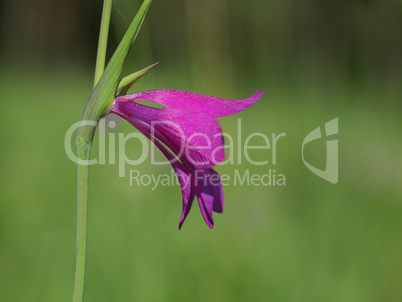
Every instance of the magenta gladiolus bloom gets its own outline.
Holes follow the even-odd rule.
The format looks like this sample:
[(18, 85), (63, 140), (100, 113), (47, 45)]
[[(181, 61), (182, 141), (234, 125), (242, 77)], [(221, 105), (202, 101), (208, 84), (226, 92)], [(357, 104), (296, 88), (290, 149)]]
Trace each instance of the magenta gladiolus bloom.
[[(179, 179), (182, 191), (183, 205), (179, 228), (180, 229), (191, 208), (194, 197), (196, 196), (204, 219), (208, 226), (212, 229), (214, 224), (212, 212), (222, 213), (224, 200), (220, 175), (211, 167), (223, 161), (225, 157), (222, 133), (219, 122), (215, 118), (237, 113), (256, 103), (264, 91), (259, 92), (243, 100), (230, 100), (184, 91), (169, 89), (161, 89), (116, 97), (110, 111), (120, 116), (128, 121), (146, 136), (151, 139), (171, 163)], [(145, 106), (137, 102), (152, 102), (160, 105), (164, 108), (157, 108)]]

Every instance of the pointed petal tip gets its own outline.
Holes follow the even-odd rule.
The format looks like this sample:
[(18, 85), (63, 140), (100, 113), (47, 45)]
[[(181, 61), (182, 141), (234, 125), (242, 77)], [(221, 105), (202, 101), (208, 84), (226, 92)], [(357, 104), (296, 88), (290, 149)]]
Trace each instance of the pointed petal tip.
[[(207, 226), (211, 229), (215, 228), (214, 227), (214, 223), (207, 222)], [(181, 221), (180, 222), (178, 228), (179, 232), (180, 231), (183, 225), (184, 221), (185, 220)]]
[(256, 102), (257, 102), (265, 91), (266, 90), (263, 90), (259, 91), (248, 98), (249, 99), (254, 99), (255, 101)]
[(242, 100), (239, 100), (239, 103), (243, 105), (241, 106), (239, 106), (239, 111), (243, 111), (243, 110), (248, 108), (257, 103), (261, 97), (265, 90), (261, 90)]
[(178, 229), (181, 230), (182, 227), (186, 217), (185, 215), (184, 218), (182, 214), (182, 218), (181, 216)]
[(255, 95), (258, 95), (259, 98), (265, 91), (265, 90), (266, 89), (262, 90), (256, 93)]

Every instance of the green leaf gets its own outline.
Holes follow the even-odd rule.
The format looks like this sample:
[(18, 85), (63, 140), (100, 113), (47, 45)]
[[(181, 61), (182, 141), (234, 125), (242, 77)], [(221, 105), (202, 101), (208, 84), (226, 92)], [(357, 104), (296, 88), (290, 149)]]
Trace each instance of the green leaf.
[(138, 79), (144, 75), (159, 63), (160, 62), (157, 62), (143, 69), (129, 75), (120, 80), (118, 84), (117, 93), (118, 95), (122, 95), (127, 94), (128, 91), (131, 87)]
[[(132, 44), (133, 44), (145, 17), (152, 0), (145, 0), (141, 6), (137, 14), (133, 20), (120, 43), (97, 84), (91, 94), (88, 100), (81, 121), (94, 121), (98, 123), (99, 119), (105, 115), (113, 102), (117, 89), (118, 82), (123, 68), (123, 64)], [(78, 140), (90, 143), (92, 142), (96, 127), (86, 125), (82, 125), (79, 130), (78, 136)]]

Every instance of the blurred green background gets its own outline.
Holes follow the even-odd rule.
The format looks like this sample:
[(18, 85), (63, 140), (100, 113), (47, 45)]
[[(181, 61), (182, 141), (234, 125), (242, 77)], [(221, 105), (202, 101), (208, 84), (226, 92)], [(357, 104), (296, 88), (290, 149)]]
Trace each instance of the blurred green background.
[[(189, 0), (154, 1), (125, 67), (125, 74), (159, 61), (159, 65), (136, 84), (132, 91), (166, 88), (182, 89), (233, 99), (243, 98), (265, 88), (265, 93), (256, 105), (238, 115), (221, 119), (223, 130), (242, 143), (248, 135), (258, 132), (268, 135), (286, 133), (277, 146), (277, 163), (260, 166), (250, 165), (242, 153), (242, 163), (217, 167), (219, 172), (233, 176), (236, 171), (262, 175), (271, 169), (286, 176), (286, 186), (225, 186), (225, 214), (214, 214), (215, 227), (212, 231), (205, 225), (196, 202), (181, 231), (177, 230), (181, 209), (181, 194), (178, 186), (130, 186), (129, 177), (119, 178), (117, 165), (97, 165), (90, 168), (89, 236), (86, 301), (365, 301), (402, 301), (402, 263), (402, 144), (401, 140), (402, 60), (402, 4), (396, 0), (335, 1)], [(0, 161), (0, 301), (71, 301), (74, 273), (76, 204), (76, 167), (64, 153), (64, 136), (69, 127), (79, 120), (92, 86), (101, 1), (1, 0), (0, 45), (0, 100), (2, 111)], [(302, 141), (309, 132), (335, 117), (339, 117), (339, 184), (333, 185), (316, 176), (304, 166), (301, 156)], [(141, 1), (116, 0), (112, 18), (110, 55), (139, 6)], [(308, 162), (324, 169), (325, 140), (306, 149)], [(151, 165), (149, 158), (144, 164), (126, 168), (156, 175), (170, 173), (171, 167)], [(255, 149), (252, 154), (254, 160), (271, 160), (272, 151)], [(127, 144), (126, 154), (133, 159), (142, 151), (134, 141)], [(134, 130), (125, 122), (119, 122), (115, 132), (129, 133)], [(237, 117), (242, 121), (241, 138), (237, 132)]]

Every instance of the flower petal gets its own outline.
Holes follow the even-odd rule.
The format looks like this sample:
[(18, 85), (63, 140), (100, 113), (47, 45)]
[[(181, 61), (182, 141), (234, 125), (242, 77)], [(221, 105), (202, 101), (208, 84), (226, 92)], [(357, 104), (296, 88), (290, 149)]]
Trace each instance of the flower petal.
[(222, 133), (219, 122), (210, 116), (203, 113), (185, 110), (153, 108), (132, 102), (125, 101), (117, 97), (110, 112), (121, 114), (131, 122), (132, 118), (141, 120), (152, 127), (151, 136), (157, 131), (163, 135), (169, 143), (169, 146), (172, 150), (183, 162), (188, 163), (195, 169), (204, 169), (209, 168), (221, 162), (225, 158)]
[(116, 111), (115, 113), (122, 117), (126, 119), (135, 127), (155, 144), (161, 151), (169, 161), (174, 169), (179, 179), (181, 185), (182, 197), (182, 212), (179, 224), (179, 228), (180, 230), (190, 210), (195, 196), (195, 192), (192, 185), (191, 172), (186, 169), (181, 162), (180, 162), (171, 154), (167, 148), (156, 139), (151, 136), (151, 127), (143, 122), (134, 118), (128, 118), (121, 113)]
[(121, 98), (127, 101), (146, 101), (156, 103), (168, 109), (182, 109), (200, 112), (207, 114), (213, 117), (221, 117), (237, 113), (247, 108), (256, 103), (264, 92), (265, 91), (260, 91), (245, 99), (237, 100), (230, 100), (181, 90), (169, 89), (162, 89), (158, 90), (154, 90), (136, 93), (119, 97), (117, 99)]
[[(213, 196), (207, 192), (201, 191), (200, 190), (197, 194), (197, 198), (200, 208), (201, 212), (206, 223), (207, 223), (208, 227), (212, 229), (214, 227), (214, 223), (212, 215), (213, 200)], [(196, 191), (197, 192), (197, 188)]]
[(224, 196), (223, 192), (222, 183), (220, 176), (214, 169), (210, 168), (204, 173), (208, 173), (209, 185), (213, 187), (214, 189), (213, 212), (221, 213), (223, 212), (224, 204)]
[(179, 168), (181, 166), (175, 165), (176, 166), (175, 170), (181, 184), (182, 194), (183, 199), (182, 212), (179, 224), (179, 228), (180, 230), (190, 210), (195, 196), (195, 192), (193, 188), (192, 183), (191, 176), (184, 171)]
[(212, 215), (212, 211), (222, 213), (223, 211), (223, 200), (224, 202), (223, 193), (221, 179), (219, 175), (215, 170), (211, 169), (205, 170), (194, 170), (194, 176), (195, 190), (200, 208), (205, 221), (210, 228), (213, 228), (214, 223)]

